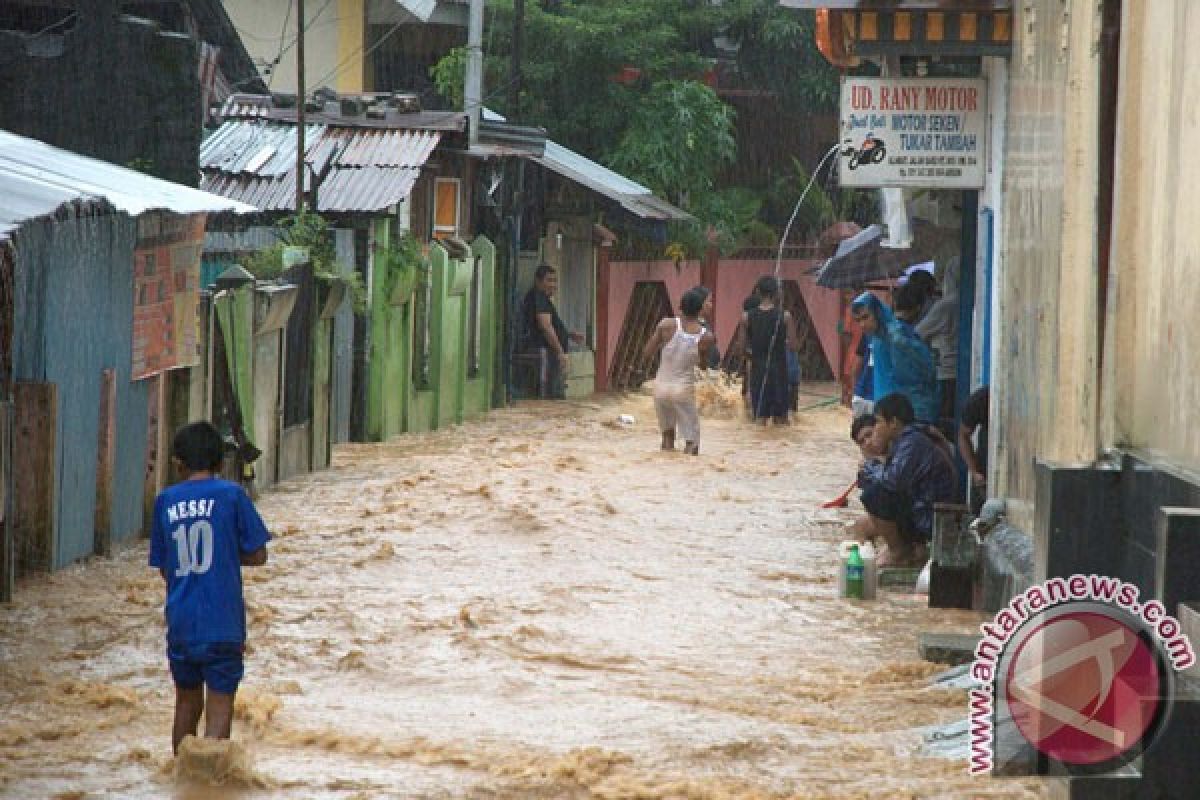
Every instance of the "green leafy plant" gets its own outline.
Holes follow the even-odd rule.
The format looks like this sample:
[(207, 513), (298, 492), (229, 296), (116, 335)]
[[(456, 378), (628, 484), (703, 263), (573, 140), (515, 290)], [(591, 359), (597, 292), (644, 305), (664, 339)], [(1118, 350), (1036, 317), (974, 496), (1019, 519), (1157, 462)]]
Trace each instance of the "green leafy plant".
[(316, 280), (328, 282), (338, 281), (346, 283), (351, 294), (356, 314), (366, 310), (367, 302), (365, 287), (360, 275), (354, 270), (347, 269), (337, 261), (333, 233), (328, 221), (316, 213), (306, 210), (297, 215), (283, 219), (280, 224), (280, 240), (274, 245), (258, 252), (243, 261), (243, 266), (260, 280), (273, 280), (279, 278), (284, 271), (283, 262), (284, 250), (289, 247), (301, 247), (307, 249)]
[(421, 245), (409, 231), (392, 240), (388, 247), (376, 252), (377, 268), (382, 268), (386, 277), (385, 289), (387, 297), (392, 298), (398, 293), (405, 296), (413, 291), (429, 269), (429, 263)]
[[(831, 185), (834, 181), (827, 177), (825, 181), (815, 181), (809, 189), (803, 203), (797, 211), (793, 229), (789, 235), (789, 244), (815, 239), (827, 226), (840, 221), (854, 221), (862, 223), (873, 218), (875, 198), (873, 193), (844, 189)], [(767, 192), (763, 216), (781, 229), (790, 217), (805, 187), (809, 185), (811, 174), (799, 161), (792, 158), (792, 169), (776, 178)]]
[(143, 157), (135, 157), (126, 163), (125, 167), (148, 175), (155, 175), (155, 162), (151, 159)]
[(715, 245), (724, 256), (749, 245), (748, 238), (755, 225), (760, 203), (755, 193), (748, 190), (735, 188), (709, 191), (696, 195), (689, 209), (694, 216), (694, 220), (672, 226), (671, 235), (673, 243), (681, 245), (688, 258), (699, 258), (709, 245)]
[(648, 98), (631, 120), (612, 160), (612, 166), (685, 208), (703, 194), (712, 190), (719, 170), (733, 161), (736, 155), (736, 144), (733, 133), (733, 110), (718, 98), (713, 89), (694, 81), (663, 81), (654, 86)]
[(457, 47), (452, 49), (436, 64), (430, 70), (430, 76), (439, 94), (450, 102), (452, 109), (463, 109), (465, 104), (464, 97), (464, 77), (466, 72), (467, 54), (467, 47)]
[(832, 112), (837, 110), (840, 88), (838, 71), (820, 54), (815, 43), (815, 13), (783, 7), (777, 0), (731, 0), (725, 7), (728, 23), (724, 34), (739, 45), (735, 60), (739, 78), (748, 85), (773, 91), (789, 105), (807, 109), (813, 112)]

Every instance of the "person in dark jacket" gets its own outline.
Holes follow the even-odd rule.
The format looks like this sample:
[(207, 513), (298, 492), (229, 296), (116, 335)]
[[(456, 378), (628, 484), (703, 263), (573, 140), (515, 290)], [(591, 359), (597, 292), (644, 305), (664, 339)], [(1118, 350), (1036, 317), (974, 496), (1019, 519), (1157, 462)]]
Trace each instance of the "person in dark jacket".
[(904, 394), (892, 393), (879, 400), (875, 406), (875, 424), (872, 443), (875, 450), (887, 454), (882, 462), (865, 462), (859, 474), (863, 505), (868, 513), (866, 524), (856, 527), (856, 531), (868, 537), (878, 536), (886, 542), (887, 552), (880, 560), (880, 565), (916, 565), (924, 562), (932, 535), (935, 503), (955, 503), (957, 491), (957, 473), (949, 445), (935, 428), (915, 423), (912, 405)]
[(583, 343), (583, 334), (570, 332), (558, 313), (552, 299), (557, 289), (557, 271), (549, 264), (541, 264), (535, 271), (533, 285), (525, 295), (522, 305), (522, 350), (528, 352), (544, 352), (549, 375), (541, 379), (548, 385), (547, 393), (550, 397), (561, 399), (565, 397), (567, 371), (569, 362), (567, 354), (570, 342)]

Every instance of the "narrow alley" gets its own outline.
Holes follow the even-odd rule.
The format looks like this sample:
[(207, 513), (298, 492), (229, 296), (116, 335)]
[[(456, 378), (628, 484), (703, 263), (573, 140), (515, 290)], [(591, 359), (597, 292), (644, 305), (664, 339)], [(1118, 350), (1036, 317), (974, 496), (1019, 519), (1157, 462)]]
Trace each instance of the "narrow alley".
[(784, 430), (761, 430), (738, 419), (705, 418), (700, 458), (660, 453), (649, 396), (635, 395), (576, 403), (526, 404), (453, 429), (372, 444), (338, 446), (333, 468), (280, 484), (257, 500), (274, 535), (267, 567), (245, 570), (250, 638), (231, 751), (170, 759), (172, 690), (163, 649), (162, 580), (147, 566), (144, 540), (108, 561), (98, 560), (23, 582), (15, 603), (0, 612), (0, 797), (609, 798), (1029, 798), (1041, 796), (1037, 782), (970, 778), (963, 762), (921, 755), (921, 727), (963, 719), (966, 691), (928, 688), (941, 667), (916, 660), (918, 630), (971, 631), (981, 615), (926, 609), (924, 597), (891, 592), (872, 604), (834, 598), (835, 547), (848, 512), (817, 510), (852, 478), (856, 462), (845, 409), (817, 405)]

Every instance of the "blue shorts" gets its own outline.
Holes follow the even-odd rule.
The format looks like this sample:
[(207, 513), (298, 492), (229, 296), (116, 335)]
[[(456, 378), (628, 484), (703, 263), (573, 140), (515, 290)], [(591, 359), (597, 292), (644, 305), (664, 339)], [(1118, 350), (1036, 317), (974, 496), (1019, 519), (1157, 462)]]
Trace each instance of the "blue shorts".
[(178, 688), (188, 690), (206, 685), (209, 690), (224, 694), (235, 694), (244, 673), (243, 653), (244, 644), (222, 642), (190, 644), (168, 643), (167, 654), (173, 679)]

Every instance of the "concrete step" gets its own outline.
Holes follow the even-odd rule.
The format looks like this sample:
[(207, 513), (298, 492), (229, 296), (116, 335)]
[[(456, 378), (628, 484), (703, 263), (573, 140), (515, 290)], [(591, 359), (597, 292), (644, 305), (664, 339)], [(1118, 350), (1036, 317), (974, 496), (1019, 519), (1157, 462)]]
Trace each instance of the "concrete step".
[(974, 650), (980, 638), (979, 634), (966, 634), (935, 632), (921, 632), (918, 637), (917, 648), (919, 657), (923, 660), (952, 666), (970, 663), (974, 658)]

